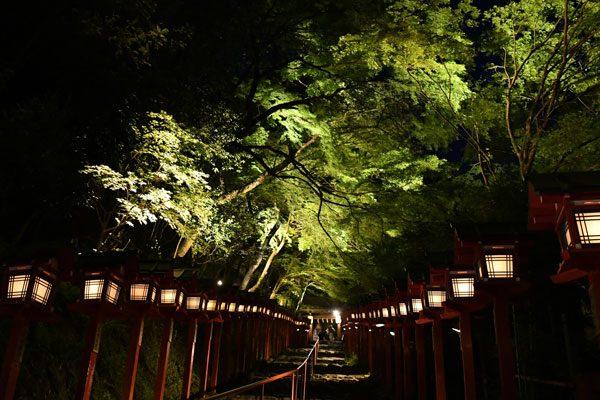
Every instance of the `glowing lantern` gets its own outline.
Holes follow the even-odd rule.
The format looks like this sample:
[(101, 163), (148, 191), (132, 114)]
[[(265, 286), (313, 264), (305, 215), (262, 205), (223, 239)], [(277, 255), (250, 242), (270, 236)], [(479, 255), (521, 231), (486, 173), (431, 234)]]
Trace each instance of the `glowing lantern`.
[(145, 279), (141, 278), (133, 281), (128, 285), (127, 295), (129, 302), (136, 303), (154, 304), (157, 298), (158, 287), (155, 281), (151, 279)]
[(479, 278), (485, 281), (497, 279), (512, 279), (516, 276), (515, 265), (515, 245), (499, 245), (484, 245), (480, 247), (480, 254), (478, 266)]
[(97, 271), (95, 272), (86, 272), (84, 275), (82, 301), (86, 303), (98, 303), (117, 304), (123, 285), (123, 281), (121, 277), (109, 271)]
[(25, 303), (47, 306), (54, 292), (57, 280), (57, 271), (50, 260), (46, 262), (37, 262), (25, 264), (18, 264), (8, 265), (4, 267), (4, 282), (0, 295), (3, 301), (10, 303)]
[(183, 290), (180, 285), (171, 283), (163, 285), (160, 289), (158, 302), (160, 307), (179, 307), (184, 305), (184, 299), (185, 295)]
[(418, 313), (423, 310), (423, 306), (422, 299), (420, 298), (411, 298), (411, 312), (414, 313)]
[(463, 298), (469, 298), (474, 297), (475, 293), (475, 281), (476, 275), (475, 271), (471, 270), (462, 270), (460, 271), (450, 271), (449, 274), (450, 283), (449, 292), (450, 296), (454, 299)]
[(433, 286), (427, 285), (424, 298), (426, 307), (429, 308), (442, 308), (443, 304), (446, 300), (446, 288), (438, 286)]
[(405, 316), (408, 315), (408, 308), (406, 303), (405, 302), (401, 302), (399, 303), (398, 304), (399, 313), (401, 316)]

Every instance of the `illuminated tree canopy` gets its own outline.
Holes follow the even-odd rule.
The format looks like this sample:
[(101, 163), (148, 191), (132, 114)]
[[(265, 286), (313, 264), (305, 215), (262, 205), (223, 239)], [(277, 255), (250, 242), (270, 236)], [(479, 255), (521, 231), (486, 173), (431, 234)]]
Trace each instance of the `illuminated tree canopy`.
[(295, 307), (308, 292), (337, 301), (357, 301), (424, 269), (431, 254), (452, 248), (451, 222), (525, 221), (525, 179), (533, 172), (598, 170), (600, 166), (598, 37), (600, 29), (600, 1), (525, 0), (509, 2), (433, 1), (200, 1), (114, 0), (106, 2), (59, 3), (32, 10), (23, 5), (3, 17), (2, 36), (11, 39), (0, 60), (1, 220), (0, 251), (7, 253), (30, 242), (60, 242), (74, 247), (77, 252), (136, 251), (142, 258), (171, 260), (176, 267), (206, 278), (217, 278)]

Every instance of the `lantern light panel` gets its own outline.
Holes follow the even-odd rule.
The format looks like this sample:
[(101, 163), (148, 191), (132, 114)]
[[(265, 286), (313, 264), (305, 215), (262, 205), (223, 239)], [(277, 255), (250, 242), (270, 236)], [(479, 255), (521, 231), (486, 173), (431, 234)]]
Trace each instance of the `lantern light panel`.
[(388, 318), (389, 316), (389, 310), (386, 308), (384, 308), (381, 310), (383, 318)]
[(197, 296), (188, 296), (186, 300), (186, 309), (191, 310), (199, 310), (201, 307), (201, 297)]
[(101, 299), (104, 282), (104, 279), (89, 279), (85, 281), (84, 288), (84, 300), (97, 300)]
[(14, 275), (9, 277), (8, 290), (7, 297), (10, 299), (23, 299), (26, 297), (28, 285), (29, 284), (30, 276), (29, 274), (25, 275)]
[(6, 297), (8, 299), (23, 301), (28, 297), (28, 291), (31, 285), (30, 298), (32, 300), (43, 305), (47, 304), (53, 287), (53, 283), (44, 277), (41, 277), (34, 274), (34, 269), (32, 265), (20, 265), (18, 266), (13, 266), (8, 268), (9, 276)]
[(46, 305), (48, 301), (51, 291), (52, 287), (52, 283), (40, 277), (36, 276), (34, 282), (32, 293), (32, 299), (44, 305)]
[(396, 317), (396, 310), (395, 306), (391, 306), (390, 309), (391, 318), (392, 317)]
[[(576, 211), (574, 215), (578, 232), (580, 238), (581, 244), (600, 244), (600, 212), (596, 211), (592, 212), (588, 212)], [(568, 237), (570, 237), (569, 233)]]
[(474, 297), (474, 277), (452, 277), (451, 280), (452, 284), (452, 288), (454, 297), (460, 298), (465, 297)]
[(408, 312), (406, 303), (402, 302), (403, 303), (399, 303), (399, 307), (400, 315), (404, 316), (408, 315)]
[(132, 301), (144, 301), (144, 302), (148, 301), (148, 294), (150, 290), (150, 295), (149, 302), (154, 303), (156, 299), (157, 292), (157, 288), (154, 286), (152, 286), (148, 283), (133, 283), (129, 285), (129, 300)]
[(446, 300), (446, 293), (445, 289), (428, 289), (427, 292), (429, 307), (437, 307), (435, 308), (443, 307), (443, 302), (447, 301)]
[(423, 306), (422, 301), (420, 298), (413, 298), (411, 299), (412, 311), (413, 313), (417, 313), (423, 310)]
[(228, 311), (231, 312), (235, 312), (236, 310), (236, 303), (230, 303), (228, 307)]
[(116, 304), (118, 300), (121, 288), (120, 287), (120, 286), (113, 282), (109, 280), (108, 280), (107, 284), (106, 295), (107, 301), (113, 304)]
[(206, 310), (209, 311), (216, 311), (217, 303), (218, 302), (214, 299), (212, 299), (207, 301)]
[(512, 254), (485, 254), (485, 261), (489, 278), (513, 278), (513, 258)]

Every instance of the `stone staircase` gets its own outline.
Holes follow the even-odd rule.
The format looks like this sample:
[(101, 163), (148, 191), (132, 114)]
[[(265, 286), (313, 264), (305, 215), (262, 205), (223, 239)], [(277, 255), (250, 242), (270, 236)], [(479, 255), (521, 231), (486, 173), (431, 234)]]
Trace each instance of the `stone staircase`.
[[(316, 400), (325, 400), (334, 399), (338, 400), (379, 399), (383, 400), (388, 398), (379, 392), (379, 388), (370, 378), (369, 374), (357, 365), (349, 365), (346, 361), (341, 342), (337, 341), (321, 342), (318, 359), (313, 376), (307, 387), (307, 399)], [(261, 366), (253, 375), (251, 381), (257, 381), (295, 368), (303, 362), (310, 349), (310, 348), (291, 349), (274, 360)], [(270, 384), (265, 387), (265, 399), (271, 400), (278, 399), (290, 399), (291, 385), (291, 379), (284, 379)], [(239, 399), (257, 399), (258, 391), (243, 396), (235, 397)], [(299, 399), (303, 398), (300, 390)]]

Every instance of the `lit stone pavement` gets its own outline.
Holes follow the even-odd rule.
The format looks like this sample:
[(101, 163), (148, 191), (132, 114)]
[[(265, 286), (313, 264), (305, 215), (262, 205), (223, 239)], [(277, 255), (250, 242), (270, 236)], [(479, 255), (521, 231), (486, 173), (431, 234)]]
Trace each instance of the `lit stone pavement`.
[[(308, 386), (308, 398), (312, 400), (325, 400), (334, 399), (338, 400), (369, 399), (389, 399), (379, 392), (379, 388), (370, 378), (369, 374), (360, 367), (347, 365), (341, 342), (323, 342), (320, 347), (318, 360), (313, 377)], [(304, 348), (300, 349), (292, 349), (282, 355), (275, 360), (265, 365), (255, 373), (252, 380), (255, 381), (290, 370), (298, 366), (305, 358), (311, 348)], [(265, 399), (289, 399), (290, 387), (290, 379), (268, 385), (265, 390)], [(235, 397), (241, 399), (256, 399), (254, 395)]]

